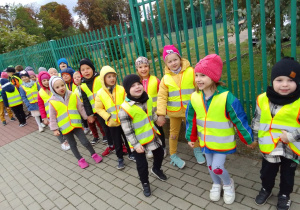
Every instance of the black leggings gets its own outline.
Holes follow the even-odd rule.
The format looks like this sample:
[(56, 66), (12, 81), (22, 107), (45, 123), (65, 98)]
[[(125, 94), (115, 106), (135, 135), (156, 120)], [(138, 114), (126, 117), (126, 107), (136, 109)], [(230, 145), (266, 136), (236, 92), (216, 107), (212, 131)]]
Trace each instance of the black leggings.
[(22, 104), (12, 107), (11, 108), (14, 113), (20, 124), (25, 124), (26, 122), (26, 117), (23, 109), (23, 105)]
[(122, 126), (117, 126), (119, 127), (108, 127), (110, 132), (110, 137), (112, 138), (115, 148), (116, 154), (118, 158), (119, 159), (123, 159), (123, 142), (122, 137), (123, 135), (125, 145), (127, 149), (128, 154), (131, 154), (131, 150), (130, 149), (127, 140), (121, 127)]
[(165, 148), (166, 147), (165, 142), (165, 136), (164, 131), (162, 126), (158, 126), (155, 122), (155, 125), (159, 131), (161, 135), (158, 135), (162, 143), (162, 147)]

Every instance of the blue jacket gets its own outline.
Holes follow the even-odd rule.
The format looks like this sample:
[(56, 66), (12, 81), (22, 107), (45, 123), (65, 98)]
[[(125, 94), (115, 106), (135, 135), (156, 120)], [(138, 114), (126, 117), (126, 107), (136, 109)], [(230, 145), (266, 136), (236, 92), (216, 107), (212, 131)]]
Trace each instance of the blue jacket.
[[(27, 98), (26, 93), (21, 85), (19, 88), (19, 91), (23, 101), (28, 109), (28, 111), (34, 111), (39, 110), (38, 103), (39, 102), (37, 102), (33, 104), (29, 103), (28, 99)], [(38, 85), (38, 90), (40, 90), (40, 86), (38, 84), (37, 87)]]
[[(68, 62), (66, 58), (60, 58), (57, 62), (58, 68), (61, 63), (65, 63), (67, 66), (69, 68), (73, 70), (73, 73), (76, 71), (71, 67), (68, 65)], [(59, 69), (59, 73), (61, 73), (61, 69)]]

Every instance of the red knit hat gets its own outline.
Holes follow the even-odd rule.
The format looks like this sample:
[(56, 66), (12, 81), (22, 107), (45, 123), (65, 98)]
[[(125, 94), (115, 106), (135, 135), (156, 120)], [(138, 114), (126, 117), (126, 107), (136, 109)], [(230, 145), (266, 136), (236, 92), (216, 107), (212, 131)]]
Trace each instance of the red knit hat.
[(202, 59), (196, 64), (195, 69), (194, 68), (195, 73), (201, 73), (211, 78), (214, 82), (218, 82), (220, 80), (222, 73), (223, 64), (222, 60), (220, 56), (216, 54), (211, 54), (209, 55), (208, 55)]
[(177, 48), (173, 45), (166, 45), (165, 47), (164, 45), (163, 54), (163, 58), (164, 62), (166, 58), (169, 54), (175, 53), (176, 54), (181, 58), (181, 56)]

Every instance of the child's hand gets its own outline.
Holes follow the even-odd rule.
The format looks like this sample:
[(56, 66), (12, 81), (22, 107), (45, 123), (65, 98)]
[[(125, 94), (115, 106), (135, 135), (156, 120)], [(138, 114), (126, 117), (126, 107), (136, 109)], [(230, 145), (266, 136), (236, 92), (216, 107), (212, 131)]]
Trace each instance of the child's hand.
[(87, 120), (89, 123), (93, 123), (95, 120), (96, 119), (92, 116), (88, 116)]
[(140, 147), (136, 148), (136, 152), (139, 153), (144, 153), (144, 151), (145, 151), (143, 146), (141, 145)]
[(280, 137), (280, 138), (282, 142), (287, 144), (288, 142), (289, 144), (289, 141), (287, 137), (287, 131), (283, 130), (282, 129), (282, 133)]
[(246, 146), (249, 148), (253, 149), (259, 144), (257, 143), (259, 142), (255, 141), (253, 142), (249, 145)]
[(61, 133), (57, 130), (55, 130), (54, 133), (55, 136), (59, 136), (60, 134)]
[(195, 142), (188, 142), (189, 146), (192, 148), (194, 148)]
[(158, 116), (158, 118), (156, 122), (157, 125), (161, 127), (165, 124), (166, 120), (165, 121), (165, 116)]
[(43, 120), (43, 124), (48, 125), (49, 125), (49, 122), (47, 118), (44, 118)]

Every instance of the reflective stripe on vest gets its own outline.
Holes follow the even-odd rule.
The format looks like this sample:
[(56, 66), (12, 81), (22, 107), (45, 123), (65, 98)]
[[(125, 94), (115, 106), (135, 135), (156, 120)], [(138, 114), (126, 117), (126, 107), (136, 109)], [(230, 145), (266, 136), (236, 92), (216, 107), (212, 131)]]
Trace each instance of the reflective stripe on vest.
[(75, 94), (77, 95), (81, 102), (83, 102), (82, 98), (81, 93), (80, 94), (81, 89), (78, 89), (81, 87), (78, 88), (77, 86), (74, 91)]
[(38, 91), (37, 83), (33, 83), (35, 84), (30, 88), (26, 87), (22, 85), (21, 85), (26, 94), (26, 96), (30, 104), (33, 104), (38, 102), (38, 97), (37, 99)]
[(100, 76), (99, 76), (94, 79), (92, 91), (90, 90), (86, 84), (86, 83), (81, 84), (81, 88), (86, 94), (92, 107), (93, 113), (96, 113), (95, 106), (95, 100), (97, 93), (101, 88), (102, 87), (100, 79)]
[[(266, 95), (266, 93), (262, 93), (264, 94), (259, 95), (257, 99), (258, 106), (260, 107), (261, 111), (260, 125), (258, 133), (259, 143), (259, 147), (262, 153), (269, 154), (274, 150), (280, 140), (280, 137), (282, 133), (282, 130), (286, 130), (288, 132), (292, 132), (300, 128), (300, 125), (298, 121), (299, 116), (300, 102), (300, 98), (294, 102), (290, 104), (284, 105), (276, 114), (272, 119), (269, 103), (269, 100)], [(288, 145), (294, 153), (300, 156), (300, 142), (289, 142)]]
[[(107, 113), (111, 114), (111, 119), (113, 119), (115, 121), (120, 123), (120, 120), (118, 116), (119, 109), (120, 105), (124, 102), (125, 96), (125, 90), (122, 86), (116, 85), (116, 86), (113, 91), (114, 91), (115, 95), (115, 99), (114, 100), (108, 92), (102, 88), (100, 89), (97, 94), (104, 106)], [(107, 125), (107, 122), (106, 123)]]
[[(160, 135), (160, 133), (155, 126), (152, 117), (152, 109), (153, 105), (151, 96), (149, 96), (149, 98), (147, 102), (147, 113), (141, 108), (139, 106), (135, 105), (129, 105), (129, 103), (125, 101), (122, 103), (121, 108), (128, 113), (128, 115), (132, 118), (132, 122), (134, 129), (135, 134), (137, 139), (141, 145), (144, 145), (150, 142), (154, 139), (156, 133)], [(128, 142), (130, 148), (134, 148), (133, 147), (128, 140)]]
[(81, 119), (81, 117), (77, 109), (77, 98), (76, 94), (72, 93), (71, 93), (69, 101), (68, 106), (59, 101), (51, 100), (48, 102), (53, 106), (57, 113), (57, 120), (58, 126), (64, 135), (68, 133), (74, 129), (75, 128), (82, 128)]
[(187, 106), (190, 99), (190, 95), (195, 91), (194, 80), (194, 71), (192, 67), (188, 67), (182, 74), (181, 80), (180, 83), (180, 87), (176, 84), (174, 80), (170, 74), (166, 74), (164, 77), (164, 82), (167, 87), (168, 87), (169, 91), (167, 106), (167, 110), (172, 112), (176, 112), (181, 111), (182, 107), (186, 109)]
[(156, 108), (157, 106), (157, 100), (158, 90), (157, 92), (158, 88), (158, 82), (156, 76), (154, 76), (150, 75), (148, 83), (147, 90), (148, 96), (149, 94), (152, 98), (153, 104), (153, 108)]
[(23, 103), (20, 95), (19, 92), (15, 86), (14, 88), (14, 92), (4, 92), (6, 93), (9, 105), (9, 107), (13, 107), (19, 105)]
[(49, 96), (46, 91), (42, 88), (40, 88), (39, 93), (40, 96), (44, 103), (45, 110), (47, 115), (48, 120), (49, 118), (49, 102), (48, 102), (52, 95), (51, 91)]
[(235, 133), (232, 122), (226, 117), (226, 103), (228, 92), (229, 91), (213, 96), (208, 112), (206, 112), (202, 92), (194, 92), (191, 96), (191, 103), (196, 112), (197, 126), (197, 131), (200, 144), (201, 147), (206, 147), (212, 150), (221, 151), (226, 151), (234, 149), (236, 147), (236, 143), (234, 139), (234, 135)]

